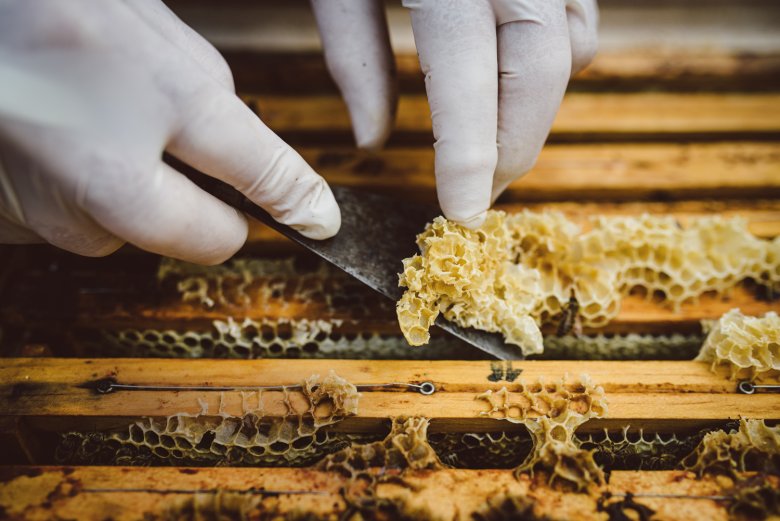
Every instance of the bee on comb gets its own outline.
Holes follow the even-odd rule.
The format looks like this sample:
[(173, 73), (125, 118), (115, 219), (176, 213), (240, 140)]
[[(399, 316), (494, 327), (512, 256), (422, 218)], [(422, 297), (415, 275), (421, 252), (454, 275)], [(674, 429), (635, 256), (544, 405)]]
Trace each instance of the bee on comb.
[(573, 290), (569, 300), (563, 307), (560, 320), (558, 324), (557, 336), (561, 337), (567, 335), (573, 330), (575, 335), (580, 336), (582, 328), (579, 318), (579, 304), (575, 296)]

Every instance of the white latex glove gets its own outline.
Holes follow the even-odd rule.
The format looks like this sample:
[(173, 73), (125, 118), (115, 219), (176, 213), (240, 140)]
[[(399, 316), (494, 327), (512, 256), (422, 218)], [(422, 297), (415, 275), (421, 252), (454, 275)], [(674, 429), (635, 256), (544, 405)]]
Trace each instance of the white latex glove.
[(547, 137), (570, 77), (588, 64), (596, 52), (598, 12), (595, 0), (404, 0), (403, 4), (410, 9), (416, 46), (425, 77), (435, 140), (435, 170), (439, 202), (445, 216), (471, 228), (479, 226), (491, 204), (511, 182), (532, 168)]
[(358, 147), (375, 151), (384, 144), (391, 130), (395, 115), (397, 101), (396, 74), (385, 14), (383, 0), (310, 0), (320, 34), (327, 66), (347, 105)]
[(334, 235), (340, 227), (340, 212), (327, 184), (299, 156), (260, 121), (235, 95), (230, 71), (218, 52), (177, 18), (166, 6), (157, 0), (37, 0), (33, 2), (0, 1), (0, 242), (30, 242), (44, 240), (72, 252), (93, 256), (109, 254), (126, 241), (156, 253), (207, 264), (220, 262), (231, 256), (245, 241), (248, 226), (243, 215), (193, 185), (186, 177), (160, 161), (164, 150), (203, 172), (230, 183), (281, 222), (291, 225), (309, 237), (321, 239)]

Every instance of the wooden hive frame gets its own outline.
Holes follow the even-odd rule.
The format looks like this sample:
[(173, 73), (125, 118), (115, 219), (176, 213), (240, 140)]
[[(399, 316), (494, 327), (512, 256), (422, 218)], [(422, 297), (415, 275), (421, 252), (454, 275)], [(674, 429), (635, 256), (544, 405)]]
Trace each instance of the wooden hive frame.
[[(174, 284), (157, 281), (158, 259), (130, 249), (104, 260), (79, 259), (50, 249), (0, 247), (0, 347), (7, 358), (0, 368), (0, 438), (3, 442), (0, 472), (0, 517), (105, 519), (174, 518), (252, 515), (271, 519), (308, 513), (323, 519), (355, 518), (355, 506), (344, 493), (353, 483), (342, 474), (311, 468), (60, 466), (52, 456), (59, 436), (70, 431), (110, 432), (138, 422), (180, 414), (241, 417), (246, 411), (243, 391), (175, 390), (180, 386), (210, 387), (297, 386), (314, 374), (335, 373), (361, 388), (358, 412), (323, 428), (333, 433), (383, 435), (393, 417), (428, 417), (428, 434), (523, 433), (525, 427), (480, 414), (488, 409), (477, 395), (505, 387), (515, 396), (519, 385), (589, 377), (604, 389), (609, 407), (607, 414), (581, 424), (578, 435), (627, 430), (682, 436), (744, 418), (780, 421), (780, 398), (773, 393), (741, 394), (726, 372), (689, 360), (695, 352), (665, 350), (665, 360), (534, 360), (499, 364), (438, 337), (438, 358), (453, 352), (459, 360), (343, 360), (315, 351), (318, 337), (350, 340), (370, 335), (388, 342), (400, 342), (392, 304), (330, 271), (322, 271), (301, 251), (267, 228), (253, 222), (243, 256), (258, 258), (296, 258), (298, 269), (256, 277), (242, 295), (211, 306), (182, 299)], [(594, 215), (636, 215), (646, 212), (675, 216), (680, 222), (707, 215), (743, 216), (754, 235), (769, 239), (780, 236), (780, 92), (780, 55), (777, 50), (750, 54), (718, 50), (686, 52), (649, 48), (640, 53), (608, 48), (573, 83), (535, 170), (509, 187), (498, 206), (507, 211), (557, 209), (581, 224)], [(417, 60), (406, 51), (396, 56), (401, 93), (396, 129), (385, 151), (369, 155), (351, 147), (349, 119), (318, 54), (307, 49), (283, 51), (224, 49), (243, 99), (331, 183), (372, 189), (429, 202), (434, 201), (430, 120)], [(411, 518), (480, 519), (489, 503), (505, 496), (533, 498), (533, 519), (619, 519), (618, 514), (650, 508), (656, 519), (727, 519), (735, 480), (753, 475), (701, 476), (682, 470), (609, 469), (607, 482), (580, 493), (548, 483), (543, 473), (516, 475), (504, 468), (418, 470), (382, 469), (373, 500), (389, 509), (370, 512), (390, 519), (403, 513)], [(271, 359), (229, 360), (151, 358), (161, 353), (141, 347), (118, 354), (108, 342), (120, 331), (159, 331), (154, 344), (167, 331), (213, 334), (216, 322), (249, 318), (260, 324), (257, 331), (293, 345), (292, 350), (264, 351)], [(639, 294), (625, 297), (619, 316), (600, 333), (654, 335), (660, 345), (665, 335), (680, 334), (701, 342), (701, 321), (715, 319), (735, 306), (751, 316), (779, 309), (778, 303), (746, 283), (724, 297), (708, 295), (675, 311)], [(269, 419), (305, 412), (307, 404), (299, 388), (257, 395)], [(96, 383), (106, 379), (123, 384), (169, 386), (162, 390), (96, 392)], [(312, 351), (298, 344), (289, 324), (311, 324)], [(435, 393), (426, 396), (404, 387), (381, 387), (392, 382), (435, 385)], [(259, 353), (216, 352), (212, 355), (257, 358)], [(200, 2), (188, 13), (194, 19), (208, 2)], [(780, 381), (769, 374), (758, 382), (777, 385)], [(298, 290), (318, 286), (319, 298)], [(771, 488), (780, 486), (773, 476), (761, 478)], [(425, 347), (407, 357), (426, 358)]]

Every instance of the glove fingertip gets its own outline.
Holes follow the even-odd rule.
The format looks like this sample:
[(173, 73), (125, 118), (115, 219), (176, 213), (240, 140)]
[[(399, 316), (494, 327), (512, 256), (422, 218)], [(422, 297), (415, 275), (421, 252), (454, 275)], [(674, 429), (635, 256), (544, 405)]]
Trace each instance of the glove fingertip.
[(324, 179), (320, 179), (321, 189), (316, 191), (310, 198), (306, 204), (308, 211), (306, 217), (297, 223), (290, 226), (296, 230), (307, 238), (318, 240), (322, 240), (330, 238), (337, 234), (341, 226), (341, 216), (340, 209), (331, 190)]
[(394, 118), (394, 101), (384, 101), (367, 104), (351, 100), (348, 103), (350, 115), (357, 147), (363, 150), (374, 152), (379, 150), (383, 147), (391, 132)]
[(466, 228), (473, 230), (480, 228), (485, 221), (487, 215), (487, 211), (483, 211), (469, 218), (458, 218), (450, 217), (445, 214), (445, 217), (457, 223)]
[(367, 124), (355, 122), (354, 127), (354, 131), (356, 144), (359, 149), (371, 152), (377, 152), (383, 147), (390, 133), (390, 126), (375, 124), (371, 122)]

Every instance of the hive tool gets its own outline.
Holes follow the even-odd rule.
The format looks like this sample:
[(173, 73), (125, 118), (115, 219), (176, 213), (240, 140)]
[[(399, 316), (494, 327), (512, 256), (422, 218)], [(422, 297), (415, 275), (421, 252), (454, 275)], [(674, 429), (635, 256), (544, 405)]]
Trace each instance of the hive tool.
[[(264, 210), (250, 201), (237, 190), (223, 182), (200, 173), (174, 161), (176, 168), (186, 172), (191, 179), (202, 188), (221, 200), (263, 223), (322, 258), (386, 297), (398, 302), (403, 292), (398, 283), (398, 274), (402, 269), (402, 260), (417, 252), (415, 237), (438, 213), (438, 209), (429, 205), (395, 199), (384, 195), (341, 186), (332, 187), (333, 193), (341, 209), (342, 221), (340, 230), (336, 236), (326, 240), (315, 240), (305, 237), (290, 227), (277, 222)], [(501, 335), (462, 327), (439, 315), (434, 324), (446, 332), (496, 358), (503, 360), (518, 360), (523, 358), (521, 349), (506, 344)]]

